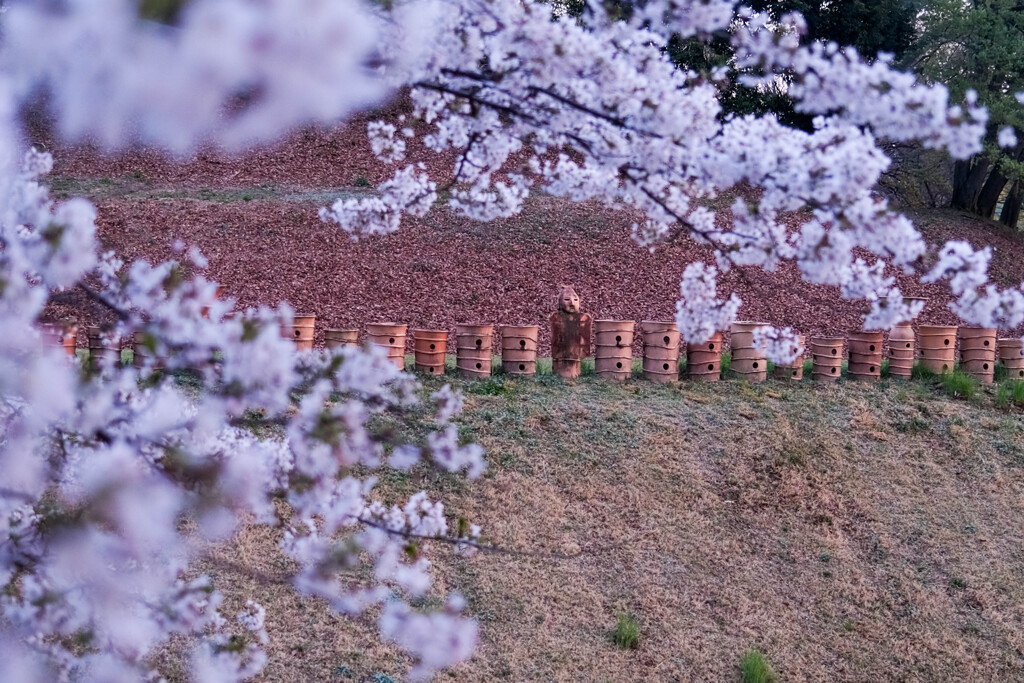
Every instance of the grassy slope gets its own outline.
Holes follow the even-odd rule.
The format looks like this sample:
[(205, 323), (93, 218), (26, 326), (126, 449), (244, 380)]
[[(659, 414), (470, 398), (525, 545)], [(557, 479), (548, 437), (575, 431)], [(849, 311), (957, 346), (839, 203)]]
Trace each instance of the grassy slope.
[[(481, 554), (466, 560), (438, 547), (432, 550), (441, 594), (461, 590), (481, 624), (482, 641), (474, 659), (438, 680), (583, 681), (739, 680), (739, 657), (752, 646), (764, 651), (784, 680), (1006, 680), (1024, 668), (1024, 522), (1019, 511), (1024, 482), (1024, 420), (1019, 413), (998, 411), (989, 389), (970, 402), (948, 400), (926, 382), (823, 386), (724, 382), (714, 385), (659, 386), (635, 380), (621, 387), (586, 377), (574, 382), (543, 378), (459, 383), (470, 397), (462, 431), (486, 447), (491, 469), (476, 483), (424, 470), (408, 475), (384, 471), (381, 491), (390, 502), (424, 487), (447, 500), (451, 514), (465, 514), (483, 525), (489, 540), (502, 546), (558, 557)], [(286, 589), (213, 568), (219, 582), (256, 590), (268, 606), (272, 653), (266, 680), (371, 680), (377, 672), (399, 677), (407, 667), (396, 650), (376, 643), (356, 626)], [(272, 533), (249, 528), (221, 552), (223, 557), (272, 575), (284, 566)], [(639, 650), (620, 651), (609, 638), (619, 612), (634, 612), (642, 629)]]

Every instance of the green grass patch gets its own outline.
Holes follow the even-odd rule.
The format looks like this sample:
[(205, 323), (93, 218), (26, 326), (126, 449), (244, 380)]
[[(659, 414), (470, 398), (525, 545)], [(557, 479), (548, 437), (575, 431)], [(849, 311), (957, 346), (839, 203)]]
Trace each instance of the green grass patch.
[(942, 389), (948, 395), (955, 398), (965, 399), (969, 399), (973, 398), (977, 391), (978, 383), (975, 378), (957, 369), (950, 373), (944, 373), (939, 376)]
[(750, 649), (742, 655), (740, 660), (741, 680), (745, 683), (776, 683), (780, 680), (763, 653), (756, 649)]
[(625, 612), (620, 612), (617, 619), (617, 623), (612, 635), (613, 642), (622, 649), (630, 650), (634, 650), (639, 647), (641, 632), (640, 627), (635, 615)]
[(1013, 380), (1000, 383), (998, 387), (996, 401), (998, 406), (1002, 408), (1007, 408), (1011, 406), (1024, 407), (1024, 381), (1018, 380)]

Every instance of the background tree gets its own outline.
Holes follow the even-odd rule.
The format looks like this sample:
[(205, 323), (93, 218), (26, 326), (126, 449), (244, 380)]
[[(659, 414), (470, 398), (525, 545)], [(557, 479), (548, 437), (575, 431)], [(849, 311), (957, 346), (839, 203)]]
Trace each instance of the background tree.
[(1024, 129), (1024, 117), (1015, 95), (1024, 89), (1023, 55), (1024, 51), (1024, 4), (1018, 0), (976, 0), (972, 2), (957, 0), (937, 0), (926, 5), (920, 15), (923, 31), (912, 51), (911, 67), (926, 80), (946, 83), (955, 99), (973, 89), (988, 108), (990, 115), (983, 152), (954, 164), (951, 205), (989, 218), (994, 217), (1000, 198), (1005, 197), (998, 219), (1006, 225), (1015, 226), (1019, 218), (1023, 194), (1024, 168), (1021, 145), (1000, 147), (1000, 132), (1009, 127), (1019, 136)]

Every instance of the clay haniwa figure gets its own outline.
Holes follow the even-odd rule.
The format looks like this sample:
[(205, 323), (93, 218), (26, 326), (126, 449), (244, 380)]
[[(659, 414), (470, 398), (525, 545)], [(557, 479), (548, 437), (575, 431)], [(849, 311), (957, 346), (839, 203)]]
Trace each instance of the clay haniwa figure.
[(580, 298), (571, 285), (562, 285), (559, 293), (558, 310), (550, 316), (552, 335), (552, 358), (553, 372), (561, 377), (570, 378), (578, 377), (581, 372), (582, 359), (591, 354), (592, 319), (590, 315), (581, 312)]

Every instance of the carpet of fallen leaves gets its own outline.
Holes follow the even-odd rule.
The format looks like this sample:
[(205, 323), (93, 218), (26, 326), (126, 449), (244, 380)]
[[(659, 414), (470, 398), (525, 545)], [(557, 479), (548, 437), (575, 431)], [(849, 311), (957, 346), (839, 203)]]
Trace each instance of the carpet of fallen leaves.
[[(321, 222), (316, 212), (341, 192), (370, 192), (362, 186), (387, 178), (392, 170), (374, 159), (366, 142), (365, 121), (334, 129), (299, 132), (277, 145), (234, 158), (211, 152), (177, 161), (143, 149), (107, 157), (86, 146), (56, 150), (55, 185), (85, 186), (98, 207), (100, 240), (128, 261), (142, 257), (154, 262), (173, 257), (171, 246), (176, 240), (198, 245), (209, 260), (209, 274), (243, 307), (288, 300), (298, 312), (316, 314), (319, 343), (324, 327), (363, 327), (371, 321), (397, 321), (415, 327), (454, 327), (455, 323), (541, 324), (542, 353), (547, 347), (546, 323), (561, 284), (573, 284), (595, 319), (672, 320), (682, 269), (693, 260), (713, 261), (709, 250), (685, 238), (651, 252), (635, 244), (628, 234), (637, 214), (596, 203), (575, 203), (552, 197), (532, 197), (522, 215), (485, 224), (469, 221), (440, 204), (423, 219), (407, 219), (398, 233), (354, 242), (335, 226)], [(807, 335), (842, 332), (860, 327), (862, 303), (841, 300), (834, 288), (806, 284), (789, 264), (770, 274), (755, 268), (733, 269), (720, 278), (720, 293), (736, 292), (744, 301), (741, 318), (794, 327)], [(955, 212), (934, 210), (911, 215), (931, 245), (958, 238), (995, 249), (992, 272), (1000, 286), (1020, 283), (1023, 239), (999, 225)], [(916, 276), (898, 275), (905, 294), (930, 298), (922, 322), (956, 324), (945, 285), (921, 285)], [(72, 293), (67, 304), (51, 307), (50, 316), (89, 322), (105, 319), (96, 306)], [(411, 146), (410, 161), (426, 160), (442, 184), (450, 176), (452, 157), (429, 156), (419, 145)], [(729, 202), (721, 199), (714, 204), (723, 209)], [(801, 216), (788, 217), (795, 227)]]

